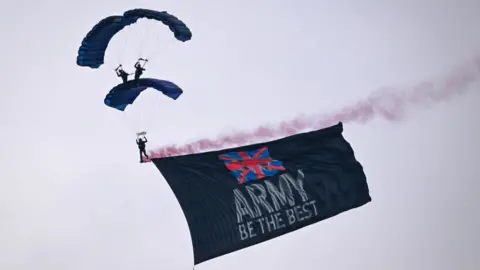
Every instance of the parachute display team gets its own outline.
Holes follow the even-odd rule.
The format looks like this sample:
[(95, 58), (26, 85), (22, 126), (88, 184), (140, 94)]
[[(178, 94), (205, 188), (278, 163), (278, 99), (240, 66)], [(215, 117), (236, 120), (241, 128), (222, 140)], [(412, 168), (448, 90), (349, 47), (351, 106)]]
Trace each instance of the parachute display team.
[[(181, 20), (165, 11), (160, 11), (138, 8), (126, 11), (123, 15), (112, 15), (101, 20), (86, 34), (81, 43), (77, 57), (77, 65), (94, 69), (98, 69), (104, 63), (105, 53), (109, 43), (114, 36), (123, 29), (128, 26), (134, 24), (140, 19), (148, 19), (161, 22), (169, 28), (173, 32), (176, 39), (183, 42), (190, 40), (192, 38), (192, 34), (189, 28)], [(122, 83), (114, 87), (109, 91), (104, 100), (104, 104), (119, 111), (123, 112), (127, 106), (133, 104), (136, 98), (146, 89), (152, 88), (175, 100), (183, 93), (183, 90), (177, 85), (169, 81), (151, 78), (140, 78), (145, 70), (145, 65), (148, 61), (147, 59), (139, 58), (135, 65), (134, 79), (129, 81), (130, 74), (124, 70), (121, 64), (115, 69), (116, 75), (122, 79)], [(143, 133), (143, 140), (137, 137), (137, 143), (140, 153), (140, 162), (143, 162), (142, 154), (148, 159), (145, 149), (145, 144), (147, 141)]]

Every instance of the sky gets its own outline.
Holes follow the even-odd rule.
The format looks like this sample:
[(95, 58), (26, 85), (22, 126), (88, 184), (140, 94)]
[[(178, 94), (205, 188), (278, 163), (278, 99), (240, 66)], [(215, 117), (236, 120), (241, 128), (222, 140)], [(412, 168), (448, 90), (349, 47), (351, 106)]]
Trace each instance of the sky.
[[(188, 227), (179, 205), (160, 173), (151, 163), (139, 164), (134, 132), (148, 130), (148, 149), (170, 144), (181, 144), (238, 130), (249, 131), (260, 125), (288, 120), (300, 114), (311, 115), (336, 112), (367, 97), (375, 90), (387, 86), (406, 86), (444, 77), (456, 67), (469, 62), (480, 54), (479, 16), (480, 2), (473, 0), (448, 0), (280, 1), (276, 0), (144, 1), (108, 0), (100, 1), (19, 0), (1, 3), (0, 27), (3, 40), (0, 44), (2, 81), (0, 132), (2, 168), (0, 172), (0, 270), (106, 270), (192, 269), (193, 259)], [(250, 269), (324, 269), (413, 270), (417, 269), (474, 270), (480, 267), (478, 250), (480, 218), (478, 156), (480, 82), (476, 81), (451, 98), (408, 107), (401, 121), (393, 121), (380, 117), (364, 122), (351, 121), (344, 124), (344, 134), (365, 169), (373, 201), (365, 206), (278, 238), (198, 265), (199, 270)], [(104, 66), (97, 70), (76, 66), (76, 57), (82, 38), (101, 18), (137, 7), (166, 10), (182, 19), (193, 32), (193, 40), (183, 43), (176, 41), (166, 27), (149, 22), (140, 22), (126, 29), (111, 41)], [(120, 82), (112, 70), (118, 65), (131, 66), (138, 57), (150, 57), (145, 76), (169, 80), (181, 86), (185, 93), (176, 101), (146, 90), (124, 114), (104, 105), (103, 100), (108, 90)]]

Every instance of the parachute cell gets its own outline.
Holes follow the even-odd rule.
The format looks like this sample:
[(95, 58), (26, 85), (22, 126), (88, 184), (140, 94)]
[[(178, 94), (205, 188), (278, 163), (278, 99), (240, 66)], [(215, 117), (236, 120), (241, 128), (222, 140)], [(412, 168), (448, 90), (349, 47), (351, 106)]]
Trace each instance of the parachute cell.
[(127, 106), (133, 103), (140, 93), (148, 88), (152, 88), (157, 90), (161, 92), (165, 95), (175, 100), (183, 93), (182, 89), (174, 83), (168, 81), (156, 79), (148, 78), (143, 78), (136, 81), (135, 80), (129, 81), (125, 83), (120, 84), (111, 89), (105, 98), (104, 103), (108, 106), (116, 109), (122, 111), (124, 111)]
[(111, 16), (103, 19), (92, 28), (84, 38), (78, 51), (77, 62), (79, 66), (89, 67), (95, 69), (100, 67), (104, 62), (105, 52), (111, 39), (126, 26), (136, 23), (138, 19), (145, 18), (159, 21), (166, 25), (173, 32), (176, 39), (183, 42), (190, 40), (192, 36), (192, 34), (188, 27), (181, 20), (165, 11), (158, 11), (146, 9), (133, 9), (127, 11), (121, 16)]

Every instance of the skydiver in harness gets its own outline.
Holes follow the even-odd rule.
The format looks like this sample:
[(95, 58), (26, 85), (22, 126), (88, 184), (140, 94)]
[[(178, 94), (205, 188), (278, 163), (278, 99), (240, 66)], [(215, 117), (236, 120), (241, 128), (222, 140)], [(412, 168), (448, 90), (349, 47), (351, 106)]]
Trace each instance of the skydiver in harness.
[[(134, 64), (135, 71), (135, 75), (134, 80), (137, 81), (139, 81), (138, 80), (145, 70), (144, 66), (148, 61), (148, 59), (139, 58), (135, 65)], [(143, 65), (139, 62), (143, 61)]]
[[(145, 136), (145, 132), (143, 132), (137, 134), (137, 138), (136, 142), (138, 146), (139, 150), (140, 158), (140, 163), (144, 163), (142, 153), (148, 160), (149, 158), (146, 152), (145, 148), (147, 140)], [(143, 135), (143, 139), (139, 137), (141, 136), (139, 135)]]
[(122, 65), (119, 65), (115, 70), (115, 71), (117, 75), (117, 76), (122, 78), (123, 83), (126, 83), (128, 80), (128, 76), (132, 74), (130, 74), (124, 71)]

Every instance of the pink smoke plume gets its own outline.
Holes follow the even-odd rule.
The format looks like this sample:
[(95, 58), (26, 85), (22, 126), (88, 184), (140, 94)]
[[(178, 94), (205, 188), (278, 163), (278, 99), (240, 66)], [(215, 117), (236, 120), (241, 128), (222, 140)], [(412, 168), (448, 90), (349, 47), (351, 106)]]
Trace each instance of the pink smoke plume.
[(273, 125), (267, 125), (261, 126), (250, 132), (240, 132), (229, 135), (221, 136), (215, 139), (203, 139), (181, 146), (172, 145), (163, 147), (150, 153), (150, 158), (158, 158), (203, 152), (207, 150), (219, 149), (247, 144), (255, 141), (259, 142), (292, 135), (309, 130), (314, 130), (327, 127), (341, 122), (345, 123), (352, 122), (366, 123), (376, 117), (382, 117), (389, 121), (399, 121), (403, 119), (406, 110), (409, 105), (418, 105), (422, 106), (448, 100), (467, 91), (469, 86), (480, 77), (480, 56), (472, 61), (454, 70), (448, 75), (438, 80), (426, 81), (409, 88), (397, 89), (392, 87), (384, 88), (375, 91), (366, 98), (331, 114), (321, 115), (299, 116), (290, 121), (286, 121)]

